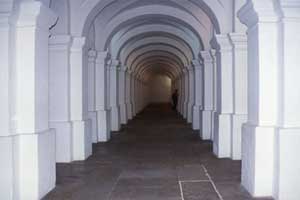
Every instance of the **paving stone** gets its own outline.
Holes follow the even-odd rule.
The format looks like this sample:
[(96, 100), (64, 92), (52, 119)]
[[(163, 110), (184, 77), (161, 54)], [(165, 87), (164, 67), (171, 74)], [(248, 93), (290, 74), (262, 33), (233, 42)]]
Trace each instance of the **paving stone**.
[[(254, 200), (240, 185), (241, 165), (241, 161), (233, 161), (229, 159), (218, 159), (213, 155), (211, 142), (201, 140), (197, 131), (193, 131), (189, 125), (176, 113), (170, 109), (169, 105), (154, 105), (148, 107), (144, 112), (140, 114), (126, 126), (122, 126), (122, 130), (118, 133), (114, 133), (111, 140), (106, 143), (93, 144), (93, 155), (85, 161), (66, 164), (57, 164), (57, 184), (55, 189), (44, 198), (46, 200), (182, 200), (179, 185), (179, 180), (185, 180), (189, 181), (198, 180), (208, 180), (203, 170), (202, 165), (204, 165), (221, 194), (225, 200)], [(185, 200), (215, 200), (217, 197), (214, 190), (209, 182), (195, 183), (185, 183), (183, 185)], [(261, 198), (261, 200), (267, 200), (267, 198)]]

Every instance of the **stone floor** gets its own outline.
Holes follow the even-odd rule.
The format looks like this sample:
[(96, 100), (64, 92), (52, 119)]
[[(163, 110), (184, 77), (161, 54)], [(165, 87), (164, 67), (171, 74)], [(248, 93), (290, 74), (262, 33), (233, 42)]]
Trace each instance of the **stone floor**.
[(93, 145), (93, 155), (85, 161), (68, 164), (57, 164), (57, 185), (55, 189), (43, 199), (48, 200), (143, 200), (254, 200), (248, 194), (240, 185), (240, 173), (241, 163), (238, 161), (232, 161), (228, 159), (217, 159), (212, 153), (212, 143), (200, 140), (198, 133), (192, 130), (179, 115), (172, 111), (168, 105), (152, 105), (147, 108), (119, 132), (113, 134), (111, 141), (107, 143)]

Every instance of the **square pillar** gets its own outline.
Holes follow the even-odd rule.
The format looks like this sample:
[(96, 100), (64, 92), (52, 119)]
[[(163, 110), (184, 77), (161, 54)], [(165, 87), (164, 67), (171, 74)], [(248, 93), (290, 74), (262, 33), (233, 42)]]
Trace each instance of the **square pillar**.
[(230, 33), (230, 37), (233, 47), (233, 62), (234, 84), (234, 112), (232, 116), (232, 136), (231, 155), (232, 160), (241, 160), (242, 136), (242, 125), (247, 122), (247, 69), (247, 38), (246, 34), (238, 33)]
[(233, 102), (233, 63), (232, 46), (229, 39), (228, 35), (216, 35), (215, 37), (217, 45), (218, 50), (216, 55), (217, 59), (217, 81), (218, 86), (217, 107), (217, 111), (218, 115), (217, 120), (218, 125), (215, 130), (214, 135), (214, 139), (213, 150), (215, 154), (220, 158), (227, 158), (231, 156), (231, 144), (232, 124)]
[(186, 67), (183, 71), (184, 75), (184, 98), (183, 111), (183, 115), (186, 120), (188, 117), (188, 106), (189, 90), (189, 82), (188, 73), (189, 73)]
[(202, 122), (203, 96), (203, 67), (202, 62), (201, 64), (199, 60), (193, 60), (192, 63), (194, 68), (195, 84), (195, 103), (193, 107), (193, 121), (192, 126), (193, 130), (199, 130), (201, 126)]
[(121, 124), (127, 124), (128, 119), (127, 118), (127, 114), (126, 97), (126, 67), (122, 67), (120, 68), (119, 69), (119, 83), (118, 81), (119, 87), (119, 100), (120, 112), (120, 116)]
[(89, 157), (92, 153), (92, 141), (91, 134), (89, 128), (89, 121), (87, 117), (87, 110), (84, 110), (84, 104), (86, 103), (84, 100), (84, 85), (86, 80), (84, 74), (84, 59), (85, 47), (84, 49), (85, 41), (85, 37), (74, 37), (72, 41), (70, 53), (70, 103), (71, 110), (70, 114), (72, 123), (72, 129), (73, 133), (72, 136), (73, 144), (72, 142), (73, 154), (73, 160), (84, 160)]
[(0, 156), (1, 160), (0, 171), (0, 199), (5, 199), (9, 200), (13, 199), (13, 169), (14, 165), (13, 160), (13, 136), (11, 135), (10, 126), (11, 117), (10, 110), (10, 103), (12, 99), (10, 95), (11, 80), (10, 79), (11, 72), (10, 71), (10, 40), (12, 36), (11, 32), (11, 28), (10, 21), (12, 9), (12, 1), (11, 3), (11, 7), (8, 7), (9, 4), (6, 2), (0, 2), (0, 14), (1, 12), (0, 21), (0, 58), (1, 62), (0, 67), (0, 111)]
[(110, 132), (111, 128), (110, 126), (111, 122), (110, 115), (109, 101), (108, 103), (107, 98), (109, 95), (108, 87), (108, 83), (109, 77), (107, 76), (106, 65), (107, 65), (106, 61), (108, 54), (108, 52), (104, 51), (106, 52), (97, 52), (96, 65), (95, 75), (96, 73), (95, 82), (96, 92), (95, 90), (96, 97), (95, 95), (96, 102), (97, 122), (98, 131), (97, 136), (98, 142), (106, 142), (110, 140)]
[(131, 74), (130, 72), (131, 77), (130, 75), (130, 84), (131, 88), (130, 93), (131, 91), (130, 99), (131, 97), (132, 113), (133, 117), (135, 117), (136, 113), (136, 109), (135, 94), (135, 75), (133, 71)]
[(96, 87), (95, 83), (96, 77), (96, 68), (95, 70), (97, 52), (94, 50), (89, 50), (88, 55), (88, 101), (88, 117), (90, 121), (91, 125), (91, 129), (92, 141), (93, 143), (97, 143), (98, 141), (98, 135), (97, 116), (96, 107), (95, 102), (96, 98)]
[(239, 19), (248, 26), (248, 108), (248, 116), (247, 123), (243, 126), (242, 133), (242, 184), (254, 197), (265, 196), (272, 196), (274, 188), (274, 155), (275, 138), (277, 130), (278, 118), (278, 109), (279, 105), (278, 99), (279, 95), (278, 91), (279, 79), (279, 58), (278, 60), (280, 46), (279, 43), (279, 18), (277, 13), (278, 9), (272, 0), (263, 1), (248, 1), (246, 5), (239, 11)]
[(299, 58), (300, 46), (300, 0), (294, 1), (281, 1), (282, 18), (280, 26), (282, 39), (281, 37), (279, 50), (281, 50), (282, 56), (280, 54), (281, 61), (279, 71), (280, 79), (279, 94), (279, 103), (280, 107), (279, 112), (279, 129), (275, 137), (275, 164), (274, 169), (275, 175), (273, 195), (277, 200), (286, 199), (293, 200), (300, 199), (300, 192), (299, 188), (300, 182), (300, 161), (299, 157), (300, 147), (300, 95), (299, 86), (300, 62)]
[(126, 89), (126, 99), (127, 113), (127, 117), (130, 121), (133, 117), (132, 111), (131, 96), (131, 72), (127, 67), (126, 76), (126, 85), (125, 83)]
[(70, 110), (69, 87), (70, 79), (69, 75), (70, 67), (69, 56), (71, 41), (71, 36), (67, 35), (57, 35), (50, 37), (49, 42), (49, 124), (50, 128), (54, 128), (56, 131), (56, 162), (69, 162), (73, 161), (72, 142), (72, 125), (70, 117)]
[(193, 107), (195, 103), (195, 77), (194, 70), (193, 66), (189, 66), (188, 68), (188, 72), (189, 88), (188, 105), (187, 115), (187, 119), (188, 123), (192, 123), (193, 121)]
[(119, 131), (120, 129), (120, 113), (118, 99), (118, 70), (119, 62), (116, 60), (110, 60), (109, 68), (110, 72), (109, 71), (110, 77), (110, 82), (109, 80), (110, 86), (110, 99), (111, 117), (111, 130), (114, 131)]
[[(20, 2), (18, 13), (13, 24), (15, 29), (14, 42), (15, 64), (12, 69), (13, 85), (13, 98), (11, 102), (11, 130), (13, 137), (7, 138), (6, 147), (10, 146), (13, 153), (13, 158), (12, 162), (2, 164), (12, 166), (13, 174), (13, 180), (7, 180), (8, 184), (13, 183), (13, 190), (8, 199), (41, 199), (50, 191), (55, 187), (56, 174), (55, 155), (55, 132), (48, 127), (49, 117), (48, 106), (49, 92), (48, 53), (48, 49), (49, 27), (53, 25), (57, 18), (51, 10), (40, 2), (34, 1)], [(4, 178), (9, 178), (7, 174)], [(0, 182), (3, 180), (1, 176)]]
[(211, 51), (202, 51), (200, 52), (202, 59), (203, 57), (204, 65), (204, 104), (203, 108), (204, 108), (203, 112), (202, 123), (202, 129), (200, 133), (201, 138), (204, 140), (211, 140), (213, 134), (212, 130), (213, 118), (214, 98), (214, 65), (212, 56), (210, 52)]

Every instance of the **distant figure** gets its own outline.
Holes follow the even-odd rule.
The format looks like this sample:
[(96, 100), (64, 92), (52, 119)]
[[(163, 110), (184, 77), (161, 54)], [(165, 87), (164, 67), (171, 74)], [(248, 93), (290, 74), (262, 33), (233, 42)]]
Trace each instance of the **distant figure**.
[(176, 89), (172, 95), (173, 106), (173, 110), (176, 110), (178, 101), (178, 90)]

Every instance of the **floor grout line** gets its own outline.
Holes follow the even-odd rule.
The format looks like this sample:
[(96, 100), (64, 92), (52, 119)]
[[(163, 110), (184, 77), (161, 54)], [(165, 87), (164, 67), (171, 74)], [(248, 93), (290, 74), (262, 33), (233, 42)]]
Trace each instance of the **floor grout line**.
[(184, 183), (191, 183), (204, 182), (210, 182), (210, 180), (184, 180), (179, 182)]
[(205, 171), (206, 175), (208, 178), (210, 182), (218, 196), (220, 200), (224, 200), (222, 196), (218, 190), (216, 186), (208, 172), (208, 171), (204, 165), (202, 165), (203, 170)]
[(182, 187), (182, 183), (179, 179), (180, 194), (181, 192), (181, 199), (184, 200), (183, 188)]
[(111, 199), (112, 197), (113, 191), (114, 191), (120, 179), (122, 173), (121, 171), (117, 179), (116, 180), (116, 181), (113, 186), (112, 189), (109, 194), (107, 200), (113, 200)]

